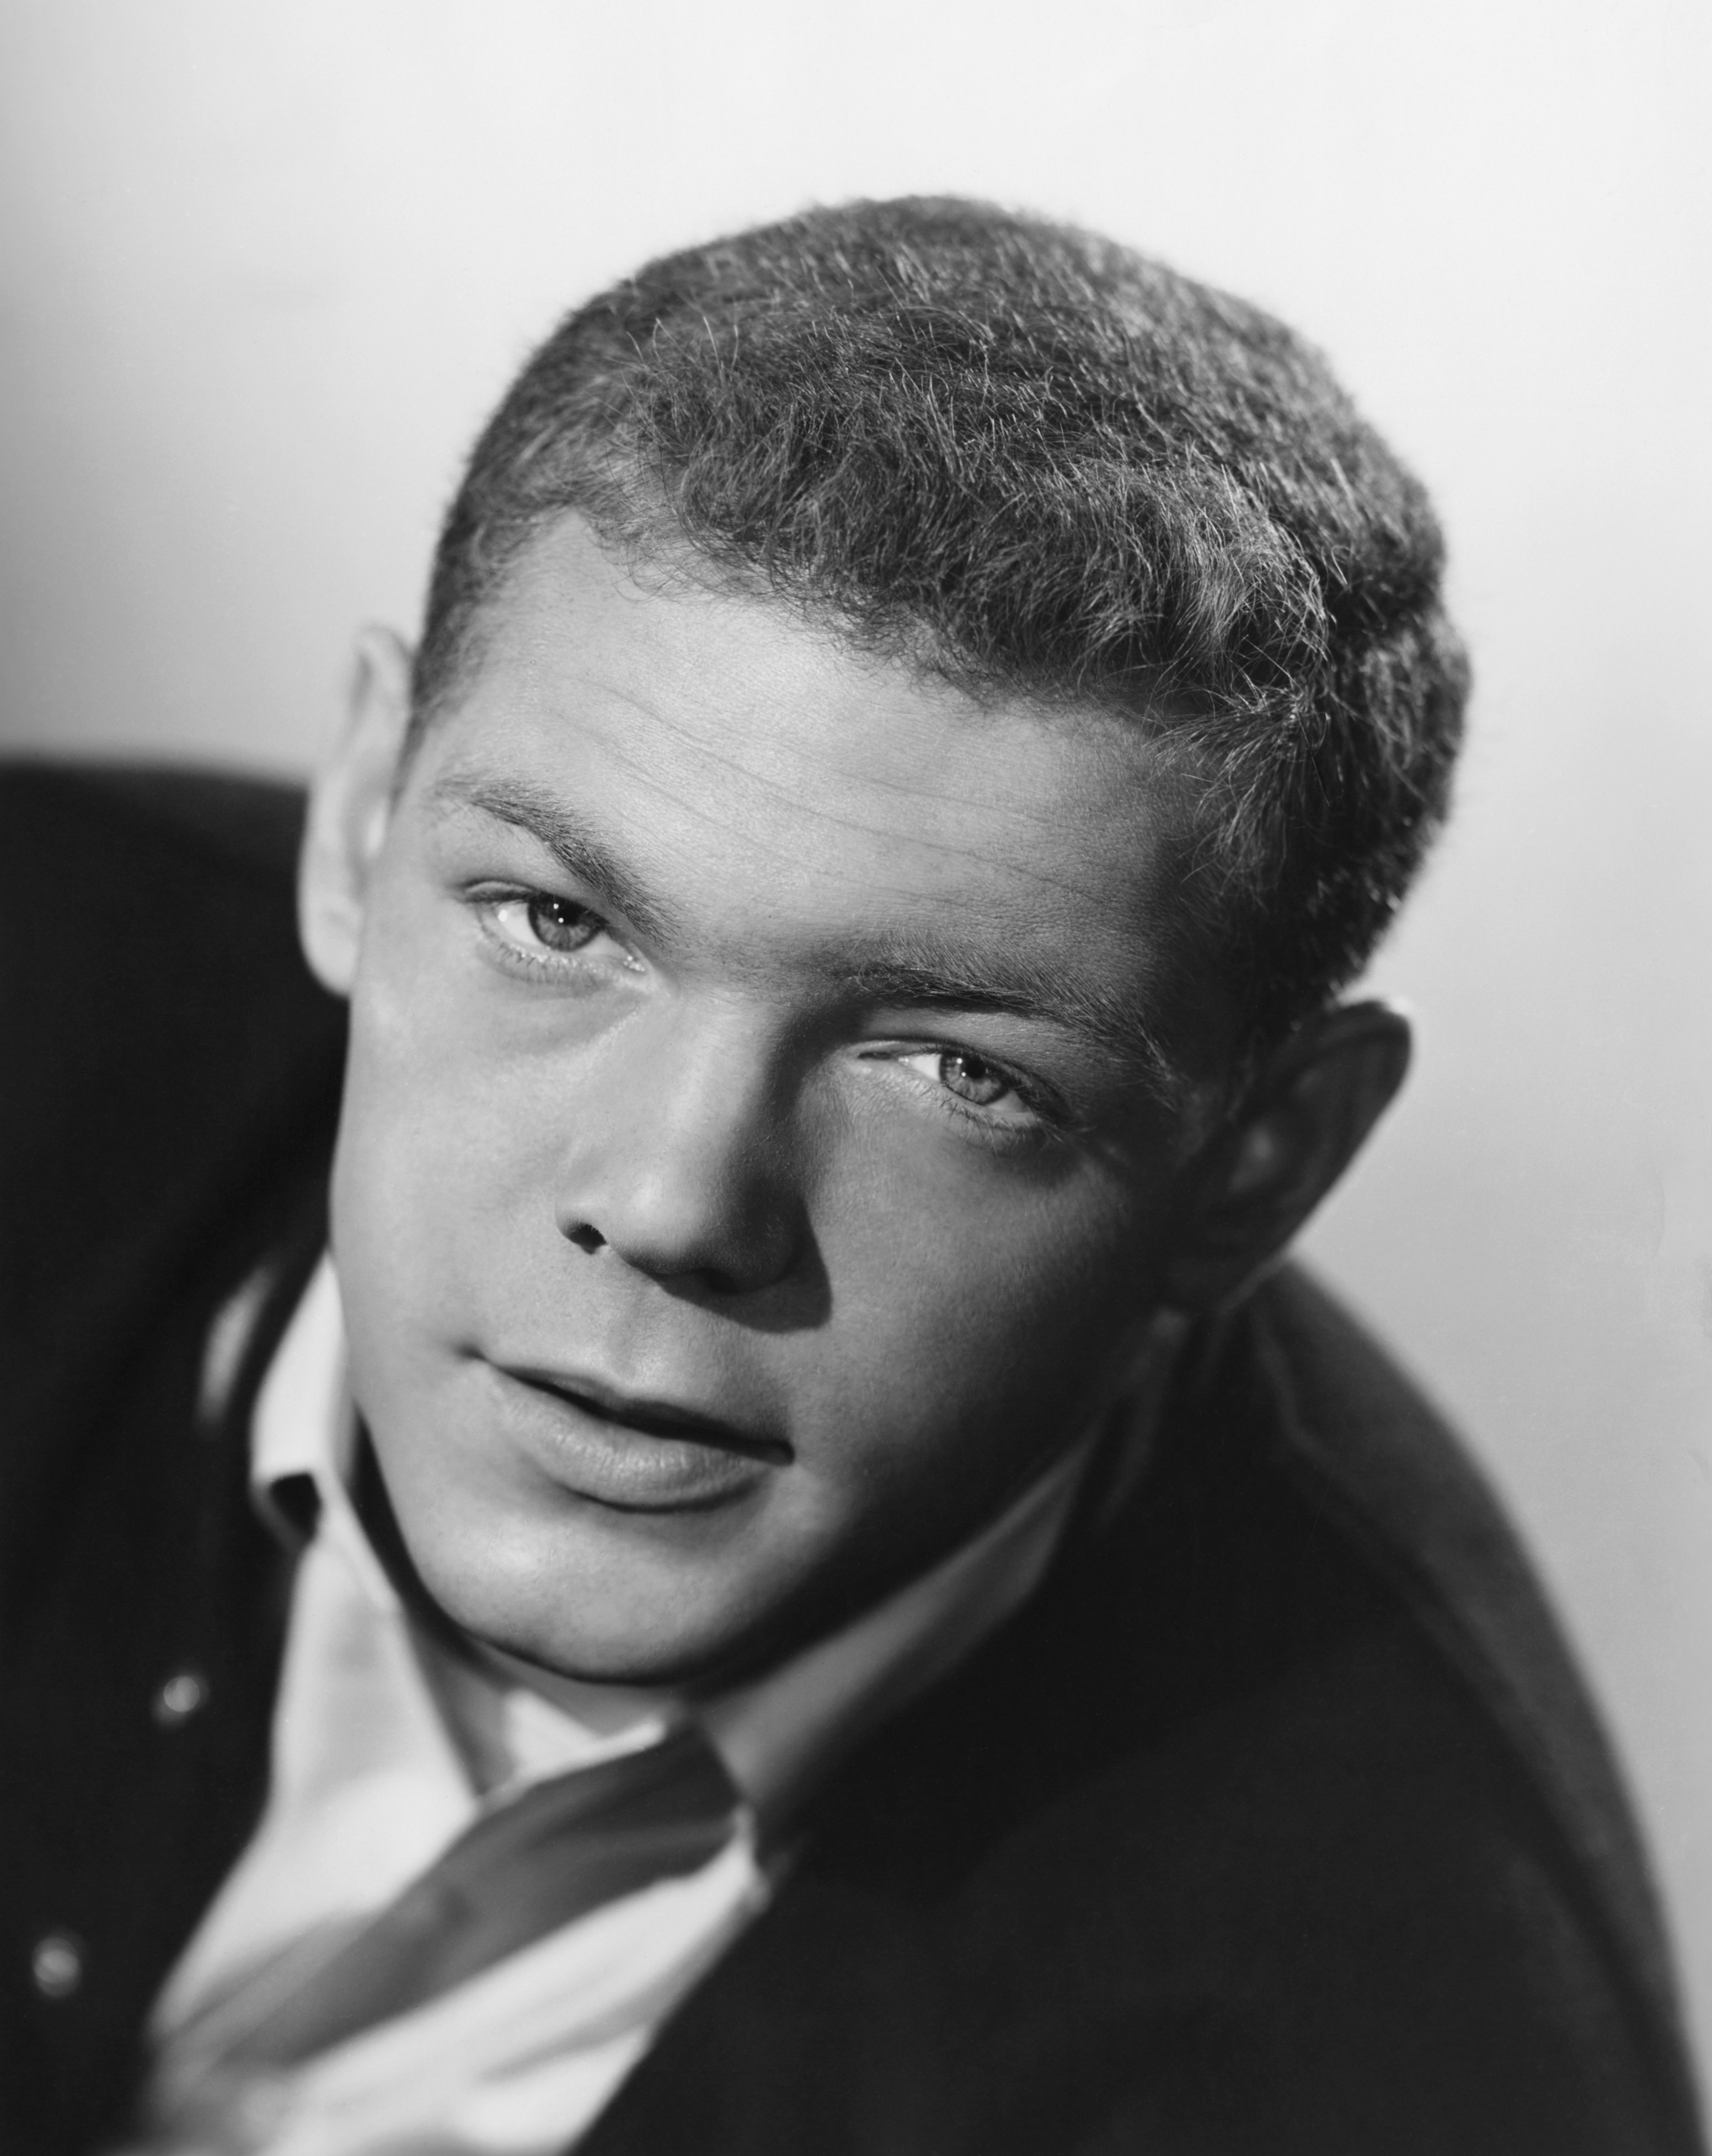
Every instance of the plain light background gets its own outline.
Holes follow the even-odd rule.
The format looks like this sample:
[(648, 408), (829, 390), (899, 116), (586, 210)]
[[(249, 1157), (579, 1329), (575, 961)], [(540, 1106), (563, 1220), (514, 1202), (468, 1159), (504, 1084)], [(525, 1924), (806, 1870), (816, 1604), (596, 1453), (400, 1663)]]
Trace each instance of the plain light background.
[[(1712, 2044), (1712, 985), (1707, 979), (1712, 747), (1703, 657), (1708, 576), (1707, 9), (1665, 0), (0, 0), (0, 742), (301, 768), (337, 722), (350, 631), (363, 618), (414, 624), (434, 523), (470, 436), (526, 349), (568, 304), (656, 250), (819, 200), (928, 189), (980, 193), (1085, 220), (1270, 305), (1316, 338), (1439, 498), (1479, 680), (1458, 821), (1374, 978), (1416, 1008), (1422, 1047), (1406, 1101), (1308, 1238), (1311, 1251), (1460, 1418), (1529, 1539), (1619, 1739), (1669, 1901), (1704, 2061)], [(102, 919), (124, 891), (64, 892), (64, 957), (100, 994)]]

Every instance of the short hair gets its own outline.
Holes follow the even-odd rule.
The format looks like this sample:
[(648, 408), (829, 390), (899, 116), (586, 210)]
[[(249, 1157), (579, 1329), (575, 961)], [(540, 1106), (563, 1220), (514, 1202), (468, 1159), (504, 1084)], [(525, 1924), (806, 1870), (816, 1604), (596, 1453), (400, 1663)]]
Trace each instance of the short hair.
[(1236, 1004), (1244, 1060), (1332, 998), (1365, 963), (1444, 814), (1468, 681), (1463, 650), (1441, 605), (1442, 539), (1425, 491), (1355, 411), (1318, 353), (1267, 313), (1094, 234), (968, 200), (914, 198), (821, 208), (661, 259), (571, 313), (531, 357), (474, 449), (440, 540), (412, 690), (417, 731), (460, 689), (491, 600), (520, 551), (554, 520), (578, 511), (611, 550), (792, 605), (836, 635), (938, 674), (973, 694), (1097, 705), (1130, 714), (1180, 776), (1187, 826), (1173, 901), (1199, 966), (1210, 959)]

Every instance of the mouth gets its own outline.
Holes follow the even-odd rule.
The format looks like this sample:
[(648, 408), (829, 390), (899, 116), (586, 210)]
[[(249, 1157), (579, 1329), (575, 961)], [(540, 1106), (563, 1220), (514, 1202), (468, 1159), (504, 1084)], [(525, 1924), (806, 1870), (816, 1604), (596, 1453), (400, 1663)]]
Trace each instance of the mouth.
[(509, 1421), (535, 1460), (568, 1493), (614, 1511), (650, 1512), (702, 1509), (728, 1502), (753, 1486), (769, 1469), (789, 1464), (793, 1450), (780, 1439), (672, 1402), (624, 1393), (586, 1376), (530, 1367), (489, 1365)]

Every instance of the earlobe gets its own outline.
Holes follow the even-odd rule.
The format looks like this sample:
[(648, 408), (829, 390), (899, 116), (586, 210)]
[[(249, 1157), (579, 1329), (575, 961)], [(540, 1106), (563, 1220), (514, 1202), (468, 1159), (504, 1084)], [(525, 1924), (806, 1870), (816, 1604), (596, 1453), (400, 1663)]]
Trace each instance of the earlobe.
[(322, 984), (337, 994), (347, 994), (354, 981), (370, 880), (389, 824), (394, 783), (407, 737), (410, 711), (410, 651), (392, 631), (371, 626), (358, 634), (347, 716), (337, 744), (312, 783), (299, 871), (298, 897), (301, 938), (310, 967)]
[(1165, 1280), (1165, 1300), (1184, 1312), (1207, 1309), (1236, 1299), (1277, 1258), (1342, 1174), (1403, 1082), (1411, 1055), (1411, 1028), (1399, 1010), (1371, 1002), (1343, 1007), (1309, 1022), (1284, 1045), (1252, 1089), (1241, 1114), (1210, 1144), (1188, 1186)]

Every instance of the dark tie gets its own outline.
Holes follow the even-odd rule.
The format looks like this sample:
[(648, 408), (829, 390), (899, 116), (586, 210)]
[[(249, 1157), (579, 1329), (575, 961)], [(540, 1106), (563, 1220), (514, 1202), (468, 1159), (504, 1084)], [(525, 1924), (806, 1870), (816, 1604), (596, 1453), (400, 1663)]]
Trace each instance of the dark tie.
[(717, 1757), (700, 1732), (687, 1725), (655, 1746), (537, 1784), (472, 1824), (434, 1865), (226, 2053), (223, 2066), (241, 2071), (286, 2067), (435, 1997), (533, 1941), (625, 1893), (701, 1868), (730, 1840), (740, 1799)]

